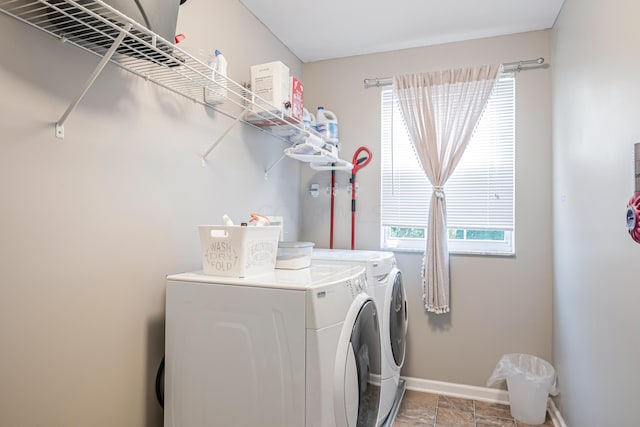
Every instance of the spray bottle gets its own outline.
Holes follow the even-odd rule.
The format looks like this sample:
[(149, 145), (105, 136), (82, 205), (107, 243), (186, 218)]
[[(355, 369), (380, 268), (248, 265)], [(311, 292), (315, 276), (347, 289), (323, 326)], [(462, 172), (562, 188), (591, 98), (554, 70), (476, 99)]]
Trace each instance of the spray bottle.
[(257, 213), (252, 213), (251, 212), (250, 217), (251, 218), (249, 222), (251, 223), (255, 222), (255, 226), (266, 226), (270, 225), (270, 221), (269, 221), (268, 217), (265, 216)]

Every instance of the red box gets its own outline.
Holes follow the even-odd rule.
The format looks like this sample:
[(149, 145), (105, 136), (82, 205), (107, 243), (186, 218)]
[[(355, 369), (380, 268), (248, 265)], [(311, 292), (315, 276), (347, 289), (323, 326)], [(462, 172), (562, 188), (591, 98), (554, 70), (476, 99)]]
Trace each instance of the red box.
[(301, 121), (303, 116), (303, 99), (304, 95), (303, 86), (301, 82), (293, 75), (291, 78), (291, 110), (290, 115), (297, 120)]

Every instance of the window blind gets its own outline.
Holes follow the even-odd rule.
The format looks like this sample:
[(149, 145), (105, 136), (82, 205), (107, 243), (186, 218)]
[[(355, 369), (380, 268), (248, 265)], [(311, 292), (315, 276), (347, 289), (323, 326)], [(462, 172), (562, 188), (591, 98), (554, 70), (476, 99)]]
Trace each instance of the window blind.
[[(514, 165), (515, 143), (515, 80), (513, 74), (504, 74), (497, 83), (480, 120), (458, 166), (444, 187), (446, 198), (448, 228), (456, 228), (499, 230), (514, 230)], [(384, 89), (382, 93), (382, 121), (381, 222), (383, 227), (410, 227), (423, 228), (427, 226), (432, 187), (426, 177), (410, 139), (391, 89)]]

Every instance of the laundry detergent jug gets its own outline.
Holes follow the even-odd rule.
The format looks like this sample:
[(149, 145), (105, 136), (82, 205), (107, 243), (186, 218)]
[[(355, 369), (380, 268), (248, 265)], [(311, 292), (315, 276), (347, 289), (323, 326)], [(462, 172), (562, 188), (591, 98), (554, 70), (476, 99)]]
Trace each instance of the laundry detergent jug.
[(317, 110), (316, 119), (316, 129), (323, 137), (327, 142), (337, 146), (338, 143), (338, 121), (336, 116), (333, 112), (326, 110), (320, 105)]

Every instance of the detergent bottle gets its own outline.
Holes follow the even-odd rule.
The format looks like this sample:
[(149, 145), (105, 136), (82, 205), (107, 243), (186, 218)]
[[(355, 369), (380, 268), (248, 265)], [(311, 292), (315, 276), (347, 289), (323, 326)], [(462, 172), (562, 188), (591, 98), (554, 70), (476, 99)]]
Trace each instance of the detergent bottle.
[(316, 116), (313, 115), (313, 113), (309, 113), (309, 128), (313, 129), (311, 130), (316, 130)]
[(302, 123), (303, 127), (307, 128), (311, 128), (311, 113), (305, 108), (303, 108)]
[(336, 115), (332, 111), (325, 110), (323, 106), (319, 106), (317, 111), (316, 118), (316, 127), (317, 131), (321, 134), (326, 141), (334, 145), (338, 145), (338, 123)]
[(209, 89), (205, 88), (204, 91), (204, 99), (207, 104), (213, 105), (223, 103), (227, 95), (227, 62), (225, 57), (219, 50), (215, 50), (215, 53), (209, 65), (212, 70), (211, 80), (215, 83), (208, 84)]

